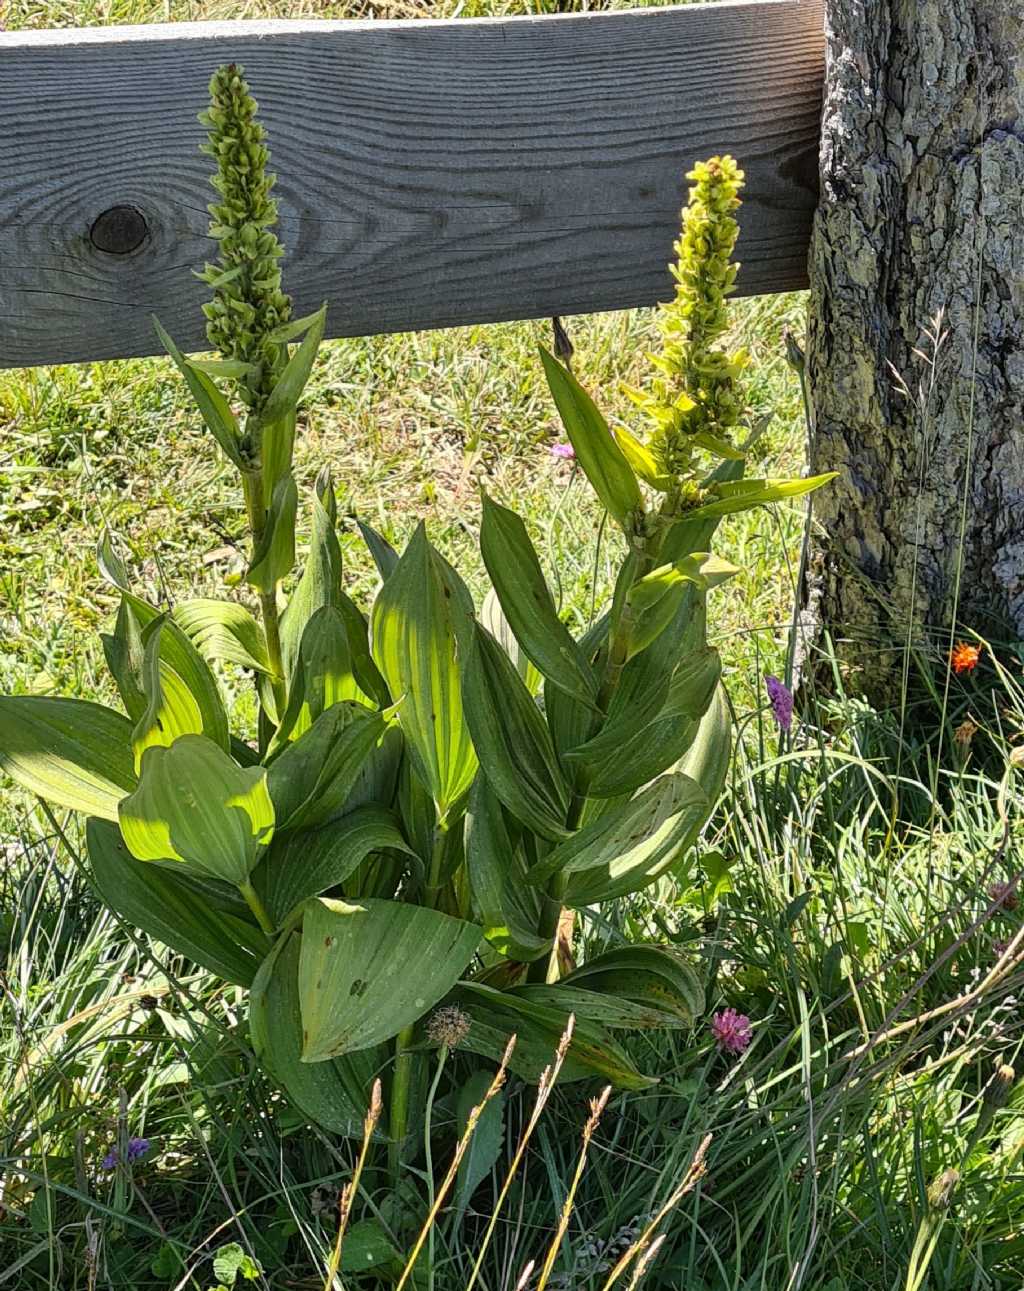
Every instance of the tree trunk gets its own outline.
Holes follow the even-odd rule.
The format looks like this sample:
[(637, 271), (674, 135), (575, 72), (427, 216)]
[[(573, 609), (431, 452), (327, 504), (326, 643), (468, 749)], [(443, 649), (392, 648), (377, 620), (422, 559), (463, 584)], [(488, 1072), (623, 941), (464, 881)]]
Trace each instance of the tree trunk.
[(943, 658), (953, 629), (999, 638), (1024, 636), (1024, 0), (828, 0), (826, 81), (821, 156), (821, 194), (811, 246), (811, 297), (807, 363), (813, 401), (812, 470), (839, 469), (841, 478), (814, 497), (820, 532), (808, 571), (805, 614), (833, 636), (854, 688), (883, 704), (898, 694), (904, 644)]

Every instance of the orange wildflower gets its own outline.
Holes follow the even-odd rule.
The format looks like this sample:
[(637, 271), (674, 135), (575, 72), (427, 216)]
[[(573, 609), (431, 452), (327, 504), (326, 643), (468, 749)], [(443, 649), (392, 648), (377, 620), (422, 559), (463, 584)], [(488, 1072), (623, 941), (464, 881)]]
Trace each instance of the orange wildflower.
[(978, 665), (983, 647), (963, 642), (958, 642), (950, 653), (950, 662), (954, 672), (958, 674), (971, 671)]

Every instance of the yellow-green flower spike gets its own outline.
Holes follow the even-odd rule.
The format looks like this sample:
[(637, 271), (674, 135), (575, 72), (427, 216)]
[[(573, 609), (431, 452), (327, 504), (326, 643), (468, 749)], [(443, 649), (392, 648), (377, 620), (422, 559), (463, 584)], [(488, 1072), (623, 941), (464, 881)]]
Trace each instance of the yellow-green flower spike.
[(687, 204), (682, 213), (682, 231), (674, 247), (678, 259), (670, 268), (677, 284), (675, 299), (659, 308), (658, 326), (663, 342), (660, 354), (650, 356), (656, 371), (648, 391), (627, 391), (655, 424), (648, 445), (662, 476), (681, 484), (693, 475), (695, 451), (701, 448), (720, 457), (739, 456), (730, 441), (730, 432), (741, 421), (746, 407), (740, 377), (749, 359), (744, 351), (729, 353), (716, 346), (728, 327), (727, 298), (734, 288), (738, 265), (731, 260), (739, 229), (732, 212), (739, 206), (744, 175), (730, 155), (697, 163), (687, 176), (691, 183)]
[(270, 153), (264, 143), (265, 132), (257, 117), (257, 104), (249, 90), (240, 65), (228, 64), (215, 71), (210, 83), (210, 106), (199, 118), (208, 131), (208, 141), (201, 149), (216, 160), (217, 170), (210, 180), (221, 199), (209, 205), (211, 220), (209, 232), (219, 243), (219, 263), (207, 264), (200, 277), (215, 289), (213, 300), (204, 305), (209, 342), (225, 359), (247, 365), (239, 380), (239, 396), (249, 408), (258, 411), (272, 389), (283, 350), (270, 334), (291, 318), (291, 300), (281, 289), (280, 260), (284, 251), (272, 228), (277, 222), (277, 206), (271, 195), (276, 177), (266, 171)]

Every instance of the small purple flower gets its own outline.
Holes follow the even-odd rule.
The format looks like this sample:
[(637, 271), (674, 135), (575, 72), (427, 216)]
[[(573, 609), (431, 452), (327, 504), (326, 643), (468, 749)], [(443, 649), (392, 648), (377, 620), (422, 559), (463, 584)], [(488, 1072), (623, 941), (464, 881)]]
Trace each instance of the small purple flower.
[(752, 1026), (750, 1018), (730, 1007), (712, 1016), (711, 1029), (718, 1047), (721, 1051), (736, 1055), (742, 1054), (749, 1046), (752, 1040)]
[(553, 444), (549, 448), (550, 454), (557, 460), (564, 460), (571, 461), (575, 459), (575, 451), (572, 443), (560, 443)]
[(1003, 940), (995, 940), (992, 944), (992, 951), (993, 959), (998, 961), (1005, 955), (1011, 942), (1008, 938)]
[(787, 732), (791, 729), (794, 703), (792, 693), (779, 678), (772, 675), (766, 675), (765, 680), (768, 695), (776, 721), (781, 729)]
[[(151, 1144), (148, 1139), (141, 1137), (131, 1137), (128, 1141), (126, 1149), (126, 1160), (130, 1165), (140, 1160), (149, 1152)], [(108, 1171), (116, 1168), (120, 1162), (119, 1150), (115, 1147), (110, 1149), (100, 1162), (101, 1168)]]

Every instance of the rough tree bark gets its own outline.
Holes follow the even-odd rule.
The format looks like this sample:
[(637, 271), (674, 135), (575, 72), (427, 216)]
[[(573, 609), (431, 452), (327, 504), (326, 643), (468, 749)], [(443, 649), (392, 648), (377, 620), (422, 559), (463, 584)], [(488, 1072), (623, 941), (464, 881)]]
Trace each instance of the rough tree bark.
[[(835, 638), (856, 687), (883, 704), (898, 694), (901, 650), (907, 637), (936, 656), (946, 649), (952, 623), (1000, 638), (1024, 636), (1024, 0), (828, 0), (826, 81), (821, 158), (821, 194), (812, 241), (808, 369), (816, 418), (811, 447), (812, 470), (839, 469), (842, 477), (814, 498), (820, 529), (807, 583), (807, 615)], [(943, 333), (931, 380), (929, 330), (940, 315)], [(917, 398), (922, 383), (929, 397), (924, 411)], [(902, 378), (912, 397), (899, 393)]]

